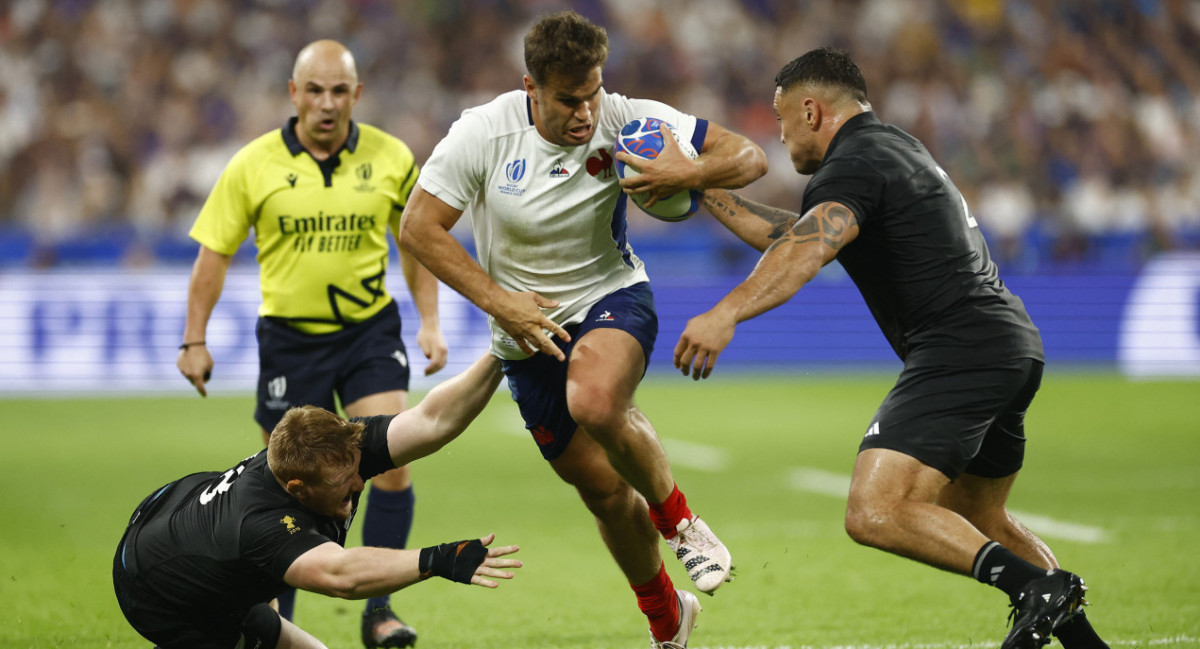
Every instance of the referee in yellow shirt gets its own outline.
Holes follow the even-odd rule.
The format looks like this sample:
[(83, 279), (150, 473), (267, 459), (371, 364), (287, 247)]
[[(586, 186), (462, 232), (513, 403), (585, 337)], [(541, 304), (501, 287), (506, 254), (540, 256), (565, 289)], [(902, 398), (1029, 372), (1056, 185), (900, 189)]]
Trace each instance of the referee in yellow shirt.
[[(254, 229), (262, 297), (257, 328), (260, 364), (255, 417), (266, 439), (289, 407), (310, 404), (336, 411), (335, 394), (348, 418), (400, 413), (407, 405), (409, 370), (397, 305), (383, 285), (389, 250), (388, 229), (397, 236), (401, 215), (420, 170), (405, 143), (376, 128), (352, 121), (352, 111), (362, 92), (352, 54), (340, 43), (321, 39), (301, 49), (287, 87), (297, 113), (287, 124), (252, 141), (233, 157), (205, 203), (189, 235), (201, 244), (189, 283), (187, 320), (176, 365), (203, 396), (214, 362), (205, 342), (206, 325), (221, 293), (232, 255)], [(408, 468), (402, 467), (373, 478), (363, 522), (363, 545), (404, 548), (411, 525), (414, 499)], [(446, 364), (447, 346), (438, 321), (437, 283), (434, 277), (397, 245), (405, 278), (421, 319), (417, 341), (428, 361), (424, 374), (433, 374)], [(406, 647), (415, 644), (416, 632), (392, 613), (387, 597), (369, 599), (361, 624), (365, 647)], [(291, 620), (295, 593), (280, 599), (280, 615)]]

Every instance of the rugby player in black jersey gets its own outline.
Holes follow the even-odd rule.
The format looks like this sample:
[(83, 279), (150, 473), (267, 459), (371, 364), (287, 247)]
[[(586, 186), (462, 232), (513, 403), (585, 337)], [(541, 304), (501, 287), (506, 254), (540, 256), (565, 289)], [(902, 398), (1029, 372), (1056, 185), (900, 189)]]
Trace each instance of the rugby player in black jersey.
[(118, 602), (130, 625), (160, 648), (319, 649), (325, 645), (271, 608), (268, 602), (289, 587), (347, 599), (364, 599), (390, 593), (433, 576), (493, 589), (497, 579), (509, 579), (522, 562), (504, 557), (519, 550), (513, 545), (488, 549), (495, 535), (420, 549), (344, 546), (366, 479), (434, 452), (460, 434), (488, 402), (501, 377), (500, 362), (487, 353), (465, 372), (433, 389), (418, 405), (399, 414), (347, 420), (316, 406), (291, 408), (272, 432), (267, 448), (224, 472), (193, 473), (156, 490), (136, 508), (114, 556), (113, 577)]
[(1024, 416), (1041, 382), (1044, 359), (1041, 337), (1021, 302), (1000, 280), (983, 238), (960, 192), (917, 139), (875, 117), (860, 69), (844, 52), (822, 47), (789, 62), (777, 75), (774, 108), (781, 125), (781, 136), (797, 172), (810, 176), (799, 214), (758, 204), (724, 190), (706, 191), (705, 205), (727, 228), (764, 253), (753, 272), (710, 310), (690, 320), (675, 349), (675, 367), (697, 379), (709, 377), (722, 350), (731, 342), (737, 324), (788, 301), (826, 264), (837, 258), (857, 286), (880, 327), (905, 367), (867, 428), (852, 475), (845, 526), (855, 541), (988, 583), (1007, 593), (1014, 608), (1013, 624), (1002, 649), (1040, 648), (1055, 634), (1067, 649), (1106, 647), (1081, 610), (1085, 587), (1080, 577), (1061, 569), (1049, 547), (1008, 512), (1005, 503), (1025, 455)]

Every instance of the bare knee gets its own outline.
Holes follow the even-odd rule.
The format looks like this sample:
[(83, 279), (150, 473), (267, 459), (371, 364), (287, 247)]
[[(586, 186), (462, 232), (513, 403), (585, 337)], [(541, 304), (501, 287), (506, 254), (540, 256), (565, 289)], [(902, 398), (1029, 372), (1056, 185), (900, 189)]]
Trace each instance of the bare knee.
[[(568, 408), (572, 418), (582, 427), (596, 435), (611, 438), (612, 432), (621, 429), (628, 415), (627, 411), (612, 392), (592, 386), (580, 386), (569, 393)], [(608, 439), (598, 439), (603, 445)]]
[(882, 548), (886, 547), (886, 532), (895, 526), (889, 508), (878, 503), (859, 498), (852, 498), (848, 502), (844, 524), (845, 530), (852, 540), (860, 544), (871, 547)]

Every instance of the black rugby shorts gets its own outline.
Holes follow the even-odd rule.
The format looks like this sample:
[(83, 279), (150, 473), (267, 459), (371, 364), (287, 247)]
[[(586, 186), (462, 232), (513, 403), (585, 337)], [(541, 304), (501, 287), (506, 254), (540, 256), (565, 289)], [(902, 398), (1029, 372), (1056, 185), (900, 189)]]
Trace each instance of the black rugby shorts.
[(987, 478), (999, 478), (1013, 474), (1022, 467), (1025, 446), (1024, 423), (1025, 415), (1041, 383), (1043, 363), (1033, 359), (1015, 359), (1008, 362), (979, 367), (905, 366), (893, 388), (881, 404), (863, 438), (859, 449), (882, 448), (901, 452), (939, 470), (952, 480), (963, 472)]

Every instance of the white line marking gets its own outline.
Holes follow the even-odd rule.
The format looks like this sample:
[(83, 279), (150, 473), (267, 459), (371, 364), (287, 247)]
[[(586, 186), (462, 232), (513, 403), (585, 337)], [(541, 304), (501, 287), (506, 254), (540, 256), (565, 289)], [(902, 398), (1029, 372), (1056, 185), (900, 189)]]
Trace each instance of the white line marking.
[[(1068, 522), (1030, 513), (1011, 511), (1022, 523), (1042, 536), (1084, 543), (1099, 543), (1108, 541), (1111, 537), (1103, 528)], [(802, 467), (791, 470), (787, 477), (787, 482), (794, 489), (839, 498), (845, 498), (849, 490), (850, 476), (808, 467)]]
[(848, 493), (851, 481), (850, 476), (813, 468), (795, 468), (788, 474), (788, 483), (793, 489), (825, 495), (838, 498), (845, 498)]
[(1010, 510), (1011, 513), (1030, 529), (1035, 531), (1040, 535), (1066, 540), (1088, 543), (1100, 543), (1110, 541), (1109, 534), (1103, 528), (1057, 520), (1052, 518), (1025, 512)]
[(728, 456), (722, 448), (674, 439), (663, 438), (661, 441), (672, 465), (680, 465), (695, 469), (712, 472), (722, 472), (728, 468)]

